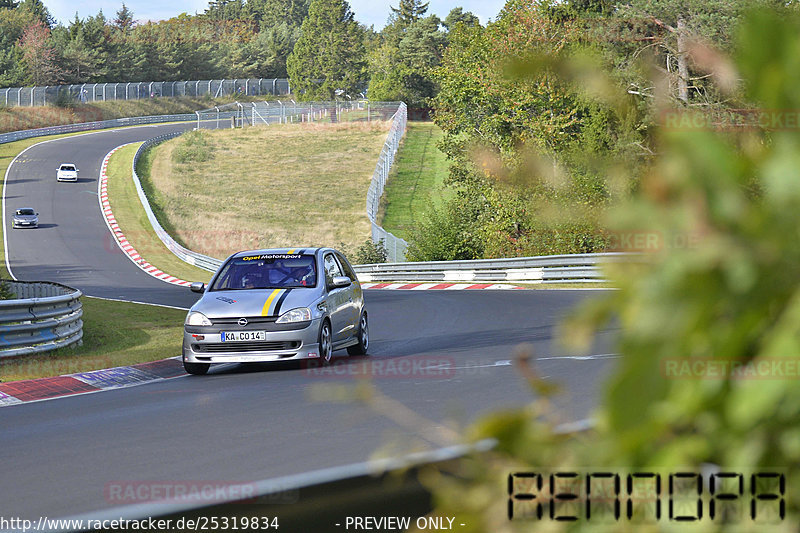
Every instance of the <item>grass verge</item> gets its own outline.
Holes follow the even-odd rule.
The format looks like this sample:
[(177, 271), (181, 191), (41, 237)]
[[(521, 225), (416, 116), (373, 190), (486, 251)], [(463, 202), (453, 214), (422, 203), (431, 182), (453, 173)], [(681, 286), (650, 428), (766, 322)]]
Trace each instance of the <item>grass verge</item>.
[(9, 360), (0, 360), (0, 378), (3, 382), (54, 376), (151, 361), (179, 355), (181, 350), (183, 321), (186, 311), (162, 307), (104, 300), (83, 296), (83, 345), (75, 348), (66, 347), (46, 354), (16, 358)]
[(277, 98), (272, 96), (254, 97), (241, 96), (237, 98), (227, 97), (214, 99), (206, 97), (190, 97), (158, 98), (134, 100), (116, 100), (64, 107), (53, 106), (19, 107), (0, 107), (0, 133), (45, 127), (49, 126), (141, 116), (190, 113), (239, 100), (246, 101), (272, 99)]
[(449, 163), (444, 154), (435, 145), (443, 136), (443, 131), (432, 122), (413, 122), (409, 121), (406, 134), (395, 161), (386, 186), (379, 215), (382, 227), (399, 237), (408, 239), (412, 230), (417, 227), (419, 221), (430, 205), (441, 205), (452, 193), (444, 189), (443, 182), (448, 175)]
[(162, 271), (179, 278), (190, 281), (209, 281), (212, 273), (188, 264), (181, 260), (165, 247), (154, 231), (140, 202), (131, 174), (131, 167), (134, 155), (141, 143), (137, 143), (126, 146), (114, 153), (109, 160), (107, 171), (109, 201), (116, 220), (128, 240), (145, 260)]
[(388, 123), (375, 121), (370, 123), (300, 124), (232, 130), (197, 131), (159, 145), (144, 160), (139, 173), (157, 216), (166, 230), (187, 248), (218, 258), (243, 249), (295, 246), (334, 246), (341, 243), (355, 248), (367, 238), (371, 231), (364, 204), (373, 171), (388, 130)]

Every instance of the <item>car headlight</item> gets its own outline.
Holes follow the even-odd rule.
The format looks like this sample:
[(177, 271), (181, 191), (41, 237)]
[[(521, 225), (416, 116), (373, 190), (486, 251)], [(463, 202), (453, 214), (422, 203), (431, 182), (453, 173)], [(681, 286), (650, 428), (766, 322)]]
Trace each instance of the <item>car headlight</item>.
[(211, 326), (212, 324), (210, 320), (203, 314), (199, 312), (190, 312), (187, 316), (185, 321), (185, 325), (196, 326)]
[(309, 308), (305, 307), (298, 308), (292, 309), (282, 314), (275, 323), (290, 323), (306, 321), (311, 321), (311, 312)]

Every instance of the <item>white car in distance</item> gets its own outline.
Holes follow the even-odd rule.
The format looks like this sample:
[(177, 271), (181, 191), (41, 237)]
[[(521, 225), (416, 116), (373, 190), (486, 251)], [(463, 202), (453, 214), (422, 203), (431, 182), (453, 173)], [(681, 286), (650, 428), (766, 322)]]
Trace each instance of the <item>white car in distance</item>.
[(79, 171), (75, 165), (70, 163), (64, 163), (59, 166), (57, 170), (57, 181), (69, 181), (78, 182), (78, 173)]

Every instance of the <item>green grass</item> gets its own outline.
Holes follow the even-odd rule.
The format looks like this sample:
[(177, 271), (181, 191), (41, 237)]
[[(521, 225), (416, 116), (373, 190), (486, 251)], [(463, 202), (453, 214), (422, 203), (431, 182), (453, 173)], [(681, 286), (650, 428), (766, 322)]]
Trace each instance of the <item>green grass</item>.
[(128, 240), (144, 259), (164, 272), (184, 280), (208, 282), (212, 273), (186, 263), (177, 257), (165, 247), (155, 233), (140, 202), (131, 174), (131, 164), (136, 151), (142, 143), (135, 143), (120, 149), (111, 156), (107, 171), (109, 201), (116, 220)]
[(382, 227), (399, 237), (408, 239), (412, 230), (416, 227), (430, 205), (438, 206), (452, 194), (444, 189), (443, 182), (448, 174), (449, 164), (445, 155), (435, 145), (442, 138), (443, 132), (431, 122), (408, 122), (406, 134), (396, 158), (386, 186), (381, 208), (382, 218), (379, 214)]
[(74, 348), (68, 347), (45, 354), (15, 358), (10, 360), (0, 360), (0, 380), (5, 382), (74, 373), (151, 361), (179, 355), (181, 350), (183, 322), (186, 312), (182, 310), (146, 305), (103, 300), (84, 296), (81, 300), (84, 312), (83, 345)]
[[(141, 166), (140, 176), (160, 222), (173, 237), (188, 248), (221, 259), (236, 251), (255, 248), (309, 246), (334, 246), (341, 242), (354, 249), (370, 235), (370, 225), (365, 212), (365, 200), (373, 171), (388, 130), (388, 122), (373, 121), (372, 123), (302, 124), (248, 128), (236, 130), (202, 130), (192, 136), (173, 139), (154, 148)], [(187, 144), (204, 146), (208, 160), (200, 161), (174, 154), (188, 152)]]

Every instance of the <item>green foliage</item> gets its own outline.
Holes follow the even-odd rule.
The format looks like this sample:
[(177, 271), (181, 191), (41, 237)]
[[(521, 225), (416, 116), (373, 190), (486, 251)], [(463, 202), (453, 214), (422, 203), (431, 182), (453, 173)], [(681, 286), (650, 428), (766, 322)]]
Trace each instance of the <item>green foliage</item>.
[(16, 295), (12, 292), (8, 285), (6, 280), (0, 279), (0, 300), (8, 300), (15, 299)]
[(347, 94), (356, 95), (360, 90), (366, 76), (366, 64), (364, 44), (364, 32), (361, 26), (356, 22), (347, 2), (343, 0), (313, 0), (302, 26), (302, 34), (287, 61), (287, 70), (293, 87), (300, 97), (307, 100), (333, 100), (337, 95), (337, 91), (343, 91)]
[(451, 10), (443, 22), (443, 25), (450, 31), (454, 30), (457, 24), (463, 23), (468, 26), (475, 26), (479, 25), (479, 18), (469, 11), (465, 12), (462, 7), (456, 7)]
[(391, 12), (390, 20), (395, 23), (401, 28), (405, 28), (411, 25), (421, 19), (427, 11), (429, 2), (422, 2), (422, 0), (399, 0), (399, 4), (397, 8), (390, 6)]
[(364, 264), (387, 263), (388, 251), (382, 238), (376, 243), (371, 240), (373, 239), (366, 239), (357, 249), (351, 260), (355, 264)]
[(283, 24), (287, 25), (294, 28), (299, 28), (307, 15), (310, 3), (310, 0), (248, 0), (245, 7), (245, 11), (253, 20), (257, 22), (261, 31)]
[(372, 75), (369, 86), (369, 97), (374, 100), (393, 101), (404, 101), (411, 107), (427, 107), (432, 97), (436, 94), (438, 87), (431, 77), (432, 69), (439, 65), (446, 45), (446, 35), (439, 29), (440, 21), (436, 15), (412, 22), (403, 32), (385, 40), (382, 46), (372, 51), (370, 55), (370, 71)]
[[(636, 195), (613, 210), (609, 223), (624, 231), (649, 231), (661, 234), (666, 244), (678, 242), (680, 237), (696, 236), (694, 247), (666, 247), (643, 263), (617, 265), (608, 272), (618, 290), (588, 304), (563, 327), (563, 338), (585, 348), (593, 332), (611, 319), (619, 329), (618, 352), (622, 355), (605, 389), (604, 402), (595, 415), (596, 429), (583, 436), (558, 435), (553, 430), (556, 418), (529, 349), (521, 349), (520, 370), (541, 397), (527, 409), (490, 416), (473, 428), (472, 438), (497, 438), (497, 451), (481, 462), (468, 462), (460, 473), (473, 482), (444, 481), (439, 487), (437, 515), (456, 514), (475, 531), (498, 530), (497, 523), (516, 530), (506, 517), (504, 482), (509, 471), (562, 471), (591, 464), (592, 469), (703, 472), (710, 466), (725, 471), (776, 471), (786, 475), (786, 517), (775, 529), (791, 531), (800, 520), (800, 396), (794, 368), (800, 349), (800, 248), (797, 243), (800, 220), (800, 181), (797, 170), (800, 151), (800, 131), (796, 128), (767, 132), (752, 129), (724, 132), (696, 129), (677, 130), (661, 127), (654, 133), (659, 153), (647, 167)], [(800, 103), (797, 51), (800, 47), (800, 19), (795, 12), (751, 12), (741, 27), (735, 65), (750, 104), (772, 112), (793, 112)], [(550, 521), (551, 531), (593, 531), (593, 523), (582, 520), (571, 525)], [(699, 526), (702, 531), (727, 531), (733, 524), (706, 518)], [(737, 531), (763, 531), (764, 525), (748, 519), (736, 522)], [(663, 519), (652, 531), (677, 531)], [(680, 373), (670, 368), (690, 368)]]
[(483, 256), (485, 245), (478, 223), (480, 213), (484, 211), (484, 206), (477, 198), (454, 198), (438, 208), (431, 206), (417, 229), (412, 233), (405, 259), (411, 261), (456, 260), (476, 259)]
[(188, 132), (182, 136), (172, 152), (172, 160), (177, 163), (188, 163), (208, 161), (211, 157), (211, 148), (208, 141), (208, 133), (201, 130)]

